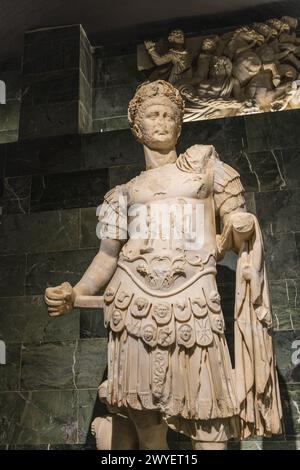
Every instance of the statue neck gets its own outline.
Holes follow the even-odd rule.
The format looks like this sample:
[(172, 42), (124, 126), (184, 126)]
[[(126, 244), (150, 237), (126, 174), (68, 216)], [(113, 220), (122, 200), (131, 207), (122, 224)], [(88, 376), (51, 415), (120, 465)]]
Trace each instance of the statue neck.
[(145, 157), (146, 167), (147, 170), (159, 167), (170, 163), (174, 163), (176, 161), (177, 157), (177, 153), (175, 148), (172, 149), (166, 152), (153, 150), (149, 148), (144, 145), (144, 153)]

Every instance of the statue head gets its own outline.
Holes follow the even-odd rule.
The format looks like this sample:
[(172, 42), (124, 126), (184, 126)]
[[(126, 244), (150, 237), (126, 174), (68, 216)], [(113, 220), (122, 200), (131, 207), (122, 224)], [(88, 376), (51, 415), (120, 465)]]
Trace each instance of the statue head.
[(133, 134), (138, 141), (153, 150), (170, 151), (175, 146), (181, 131), (181, 127), (184, 111), (184, 102), (178, 90), (171, 84), (163, 80), (156, 80), (158, 81), (144, 83), (138, 87), (134, 97), (129, 103), (128, 112), (128, 116), (129, 124)]
[(297, 29), (298, 23), (298, 19), (293, 17), (287, 16), (283, 16), (281, 19), (282, 22), (289, 25), (289, 28), (293, 31)]
[(184, 32), (182, 30), (178, 29), (171, 31), (168, 37), (168, 39), (169, 43), (178, 44), (184, 44), (185, 40)]
[(207, 52), (214, 51), (215, 51), (216, 48), (218, 43), (218, 36), (213, 36), (215, 37), (210, 37), (204, 38), (202, 45), (202, 50)]
[(268, 20), (265, 22), (273, 28), (277, 30), (278, 34), (280, 34), (284, 32), (289, 32), (290, 28), (288, 23), (275, 18), (273, 18)]

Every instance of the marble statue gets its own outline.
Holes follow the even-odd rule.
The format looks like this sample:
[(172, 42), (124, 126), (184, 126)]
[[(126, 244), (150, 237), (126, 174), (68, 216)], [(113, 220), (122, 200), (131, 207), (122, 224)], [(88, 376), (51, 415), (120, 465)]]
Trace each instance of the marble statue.
[[(185, 40), (184, 33), (180, 30), (174, 30), (169, 34), (168, 39), (170, 46), (170, 48), (168, 52), (164, 54), (159, 54), (156, 50), (156, 44), (152, 41), (145, 41), (145, 46), (153, 61), (158, 66), (166, 66), (161, 70), (159, 70), (160, 78), (166, 78), (170, 83), (174, 84), (181, 79), (190, 75), (191, 69), (192, 56), (185, 47)], [(152, 76), (156, 78), (156, 74)]]
[(243, 26), (222, 35), (217, 35), (199, 38), (199, 45), (195, 48), (195, 41), (191, 42), (190, 38), (186, 38), (181, 30), (172, 31), (168, 38), (169, 50), (161, 55), (157, 50), (157, 44), (151, 41), (145, 41), (145, 46), (152, 63), (152, 70), (149, 76), (150, 81), (160, 78), (167, 80), (179, 89), (185, 102), (184, 121), (224, 117), (260, 112), (277, 111), (290, 108), (286, 103), (297, 102), (300, 73), (300, 39), (297, 35), (298, 19), (284, 15), (281, 19), (272, 18), (263, 23), (255, 23), (251, 25)]
[[(225, 450), (230, 437), (240, 439), (255, 435), (268, 436), (281, 433), (281, 404), (272, 341), (272, 318), (265, 267), (262, 237), (257, 218), (248, 212), (245, 205), (244, 190), (237, 171), (221, 161), (213, 145), (194, 145), (177, 157), (176, 144), (181, 132), (184, 104), (179, 90), (167, 81), (158, 80), (140, 85), (129, 105), (128, 116), (132, 133), (144, 149), (146, 170), (127, 183), (117, 186), (106, 194), (99, 216), (100, 249), (80, 281), (73, 287), (67, 283), (46, 289), (45, 298), (51, 316), (68, 314), (76, 306), (95, 307), (97, 298), (104, 308), (104, 321), (108, 331), (108, 377), (99, 387), (99, 398), (107, 405), (108, 416), (96, 418), (92, 424), (92, 432), (96, 437), (98, 449), (167, 449), (166, 433), (169, 428), (190, 437), (195, 450)], [(238, 253), (236, 274), (235, 325), (235, 364), (233, 369), (224, 332), (225, 326), (216, 280), (217, 263), (229, 249)], [(222, 233), (216, 232), (216, 216), (221, 217)], [(106, 288), (103, 297), (96, 297), (101, 288)]]

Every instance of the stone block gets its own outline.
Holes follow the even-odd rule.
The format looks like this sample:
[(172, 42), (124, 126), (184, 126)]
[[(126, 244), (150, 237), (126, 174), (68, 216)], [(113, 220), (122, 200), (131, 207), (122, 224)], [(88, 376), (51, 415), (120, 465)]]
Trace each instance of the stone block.
[(26, 255), (19, 254), (21, 255), (0, 255), (0, 297), (9, 296), (20, 296), (24, 295), (25, 274), (26, 268)]
[(0, 298), (0, 338), (8, 343), (40, 343), (62, 341), (75, 340), (79, 339), (80, 315), (79, 310), (75, 310), (72, 314), (58, 317), (51, 317), (48, 315), (47, 308), (44, 302), (44, 292), (41, 296), (34, 296), (4, 297)]
[(96, 416), (100, 416), (104, 414), (103, 407), (100, 403), (98, 396), (98, 389), (92, 389), (90, 390), (78, 390), (78, 404), (79, 402), (78, 411), (78, 442), (86, 445), (95, 448), (95, 438), (91, 434), (90, 428), (93, 420)]
[(300, 408), (299, 410), (300, 402), (300, 384), (287, 384), (281, 383), (280, 388), (283, 410), (283, 418), (284, 432), (287, 438), (297, 440), (296, 437), (299, 437), (300, 431)]
[(75, 368), (76, 360), (77, 342), (54, 342), (56, 343), (32, 344), (24, 344), (22, 348), (21, 383), (21, 390), (60, 389), (76, 389), (76, 383)]
[(267, 271), (269, 280), (288, 279), (294, 279), (298, 277), (299, 273), (299, 256), (297, 252), (295, 237), (295, 233), (280, 233), (273, 235), (266, 232), (263, 233), (265, 253)]
[(6, 343), (6, 364), (0, 364), (0, 391), (14, 391), (19, 390), (20, 374), (20, 366), (21, 348), (21, 344)]
[(79, 341), (76, 353), (76, 364), (74, 365), (75, 375), (75, 382), (78, 389), (88, 389), (97, 388), (103, 380), (104, 375), (107, 365), (107, 340), (104, 338), (95, 338), (91, 339), (84, 339)]
[(255, 194), (255, 198), (257, 214), (262, 230), (271, 234), (288, 233), (292, 231), (300, 231), (300, 219), (299, 215), (300, 209), (300, 190), (287, 190), (285, 191), (277, 191), (257, 193)]
[(118, 185), (126, 183), (132, 179), (137, 176), (143, 171), (145, 170), (145, 163), (141, 161), (139, 164), (134, 165), (118, 166), (114, 166), (109, 169), (110, 184), (110, 188), (113, 188)]
[(47, 252), (76, 249), (79, 245), (79, 210), (73, 210), (42, 212), (30, 215), (24, 214), (12, 214), (5, 216), (3, 222), (0, 227), (0, 253), (26, 253)]
[(284, 176), (287, 188), (291, 188), (292, 189), (296, 188), (300, 188), (300, 168), (297, 162), (299, 161), (300, 157), (300, 148), (290, 148), (286, 149), (284, 148), (279, 150), (275, 151), (278, 155), (279, 153), (283, 162), (284, 170)]
[(80, 339), (95, 338), (107, 338), (107, 331), (104, 325), (103, 309), (80, 309)]
[(276, 357), (279, 380), (285, 383), (295, 383), (300, 382), (300, 330), (296, 331), (276, 331), (274, 334), (274, 345)]
[(81, 29), (80, 53), (80, 69), (85, 78), (90, 86), (92, 85), (93, 71), (93, 58), (89, 41), (85, 34), (83, 30)]
[(9, 392), (0, 394), (0, 421), (1, 425), (0, 444), (4, 445), (8, 444), (27, 445), (59, 444), (61, 443), (72, 444), (77, 442), (77, 395), (76, 391), (56, 391), (21, 392)]
[(4, 183), (3, 206), (3, 214), (14, 214), (16, 213), (27, 214), (30, 212), (30, 204), (31, 184), (32, 180), (31, 176), (22, 176), (18, 177), (5, 178)]
[(95, 88), (102, 87), (130, 84), (136, 86), (137, 86), (143, 77), (141, 73), (137, 70), (136, 53), (131, 54), (103, 57), (97, 57), (95, 60)]
[(96, 230), (98, 222), (98, 218), (96, 212), (97, 211), (96, 207), (85, 208), (80, 209), (80, 248), (89, 248), (94, 247), (96, 248), (100, 246), (100, 240), (96, 234)]
[(116, 117), (97, 119), (93, 120), (93, 132), (105, 132), (118, 130), (127, 129), (129, 128), (129, 125), (127, 116), (118, 116), (120, 117)]
[(104, 88), (98, 88), (94, 89), (93, 106), (93, 119), (106, 118), (116, 116), (127, 116), (127, 110), (129, 102), (133, 97), (135, 92), (136, 86), (135, 84), (128, 84), (124, 85), (111, 86)]
[(247, 141), (244, 121), (244, 117), (232, 117), (234, 118), (219, 119), (215, 119), (207, 121), (200, 121), (183, 124), (181, 137), (178, 142), (178, 153), (185, 151), (189, 147), (195, 144), (210, 144), (214, 145), (221, 159), (240, 152), (247, 147)]
[(101, 133), (95, 133), (82, 136), (82, 168), (87, 169), (107, 168), (114, 165), (126, 165), (128, 164), (144, 162), (143, 151), (142, 146), (136, 142), (129, 130), (120, 130), (122, 131), (117, 131)]
[(49, 174), (76, 171), (80, 170), (81, 158), (81, 136), (77, 135), (66, 135), (64, 136), (37, 139), (32, 141), (28, 140), (15, 143), (5, 146), (7, 150), (7, 160), (6, 175), (7, 177), (37, 174)]
[(91, 262), (98, 250), (91, 249), (89, 250), (79, 250), (62, 252), (44, 253), (28, 255), (25, 290), (27, 295), (38, 294), (38, 295), (43, 294), (46, 287), (59, 285), (63, 282), (67, 281), (73, 286), (79, 281)]
[(41, 104), (27, 105), (22, 106), (21, 110), (19, 135), (21, 139), (33, 139), (39, 137), (55, 136), (69, 134), (78, 132), (79, 114), (78, 108), (79, 108), (78, 100), (66, 102), (56, 102), (48, 103), (47, 106)]
[(107, 364), (107, 341), (102, 338), (97, 339), (86, 339), (73, 342), (61, 342), (38, 344), (24, 344), (22, 350), (21, 383), (22, 390), (56, 389), (86, 389), (97, 388), (102, 380)]
[(22, 106), (39, 106), (47, 108), (49, 104), (67, 104), (78, 99), (79, 85), (79, 74), (77, 70), (70, 70), (68, 71), (47, 73), (26, 77), (23, 79), (23, 89), (26, 89), (26, 93), (23, 94), (22, 102)]
[(79, 98), (85, 108), (87, 113), (92, 116), (92, 86), (87, 80), (83, 73), (80, 73), (79, 80), (80, 87), (80, 91)]
[(103, 196), (108, 190), (108, 172), (105, 168), (95, 171), (75, 172), (41, 176), (33, 176), (32, 180), (31, 197), (31, 212), (37, 212), (51, 210), (65, 209), (94, 206), (99, 205), (103, 200)]
[(0, 144), (4, 144), (9, 143), (16, 142), (18, 139), (19, 130), (17, 129), (13, 130), (5, 131), (0, 131)]
[(275, 148), (273, 144), (270, 117), (270, 113), (264, 113), (260, 114), (256, 114), (244, 116), (245, 126), (247, 138), (247, 148), (248, 152), (259, 152)]
[(269, 116), (270, 127), (272, 143), (273, 148), (277, 148), (282, 149), (300, 147), (300, 136), (298, 128), (299, 117), (300, 115), (300, 109), (295, 109), (277, 113), (270, 113)]
[(23, 71), (24, 75), (45, 73), (60, 70), (66, 70), (79, 67), (80, 35), (80, 25), (72, 25), (58, 28), (45, 28), (41, 30), (30, 31), (25, 34), (24, 54), (23, 65)]
[(2, 132), (17, 131), (19, 127), (20, 111), (20, 100), (10, 100), (4, 105), (0, 105), (0, 131)]

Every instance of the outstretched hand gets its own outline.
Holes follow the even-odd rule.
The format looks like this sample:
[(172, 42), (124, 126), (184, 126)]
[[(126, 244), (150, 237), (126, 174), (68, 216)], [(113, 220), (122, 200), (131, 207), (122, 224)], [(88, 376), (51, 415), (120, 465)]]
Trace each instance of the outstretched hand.
[(45, 302), (48, 306), (48, 314), (51, 316), (58, 316), (66, 314), (71, 312), (73, 308), (74, 304), (75, 296), (72, 286), (67, 282), (65, 282), (60, 285), (55, 287), (50, 287), (46, 289), (44, 298)]
[(154, 42), (150, 40), (145, 40), (144, 43), (145, 47), (148, 51), (154, 49), (155, 47), (155, 42)]

